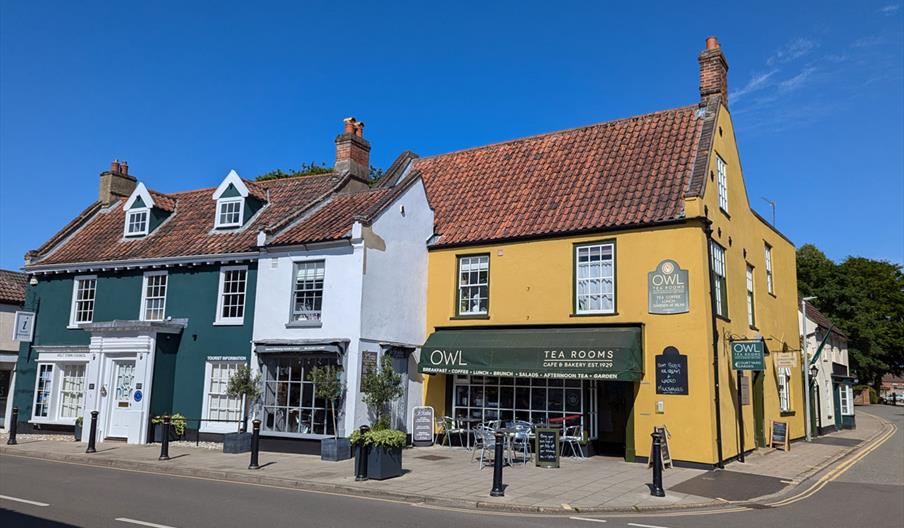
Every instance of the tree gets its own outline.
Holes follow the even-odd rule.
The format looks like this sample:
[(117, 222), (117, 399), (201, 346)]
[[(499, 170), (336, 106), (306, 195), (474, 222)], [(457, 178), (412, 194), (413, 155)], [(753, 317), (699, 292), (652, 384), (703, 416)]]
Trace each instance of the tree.
[(373, 430), (387, 429), (389, 425), (389, 417), (386, 412), (388, 404), (403, 394), (403, 390), (401, 386), (401, 376), (396, 374), (392, 366), (392, 361), (390, 355), (383, 355), (380, 369), (372, 369), (363, 376), (361, 384), (364, 402), (374, 417)]
[(298, 170), (291, 170), (287, 173), (280, 169), (276, 169), (255, 177), (255, 181), (263, 181), (319, 174), (331, 173), (333, 169), (324, 163), (318, 164), (314, 162), (302, 163)]
[(261, 395), (261, 378), (260, 373), (252, 374), (251, 368), (247, 365), (241, 365), (237, 367), (236, 371), (230, 378), (227, 385), (227, 395), (236, 398), (244, 398), (242, 431), (247, 431), (247, 420), (252, 403), (257, 401)]
[(812, 303), (848, 335), (848, 349), (854, 371), (861, 382), (878, 386), (883, 374), (889, 372), (900, 374), (904, 368), (904, 274), (900, 265), (885, 261), (850, 256), (837, 265), (809, 243), (798, 250), (798, 280), (800, 293), (805, 296), (818, 296)]
[(340, 376), (341, 371), (332, 365), (313, 367), (309, 373), (309, 378), (314, 384), (316, 397), (330, 402), (332, 414), (332, 418), (334, 430), (334, 438), (338, 439), (338, 433), (336, 415), (336, 406), (337, 402), (341, 397), (344, 391), (344, 385)]

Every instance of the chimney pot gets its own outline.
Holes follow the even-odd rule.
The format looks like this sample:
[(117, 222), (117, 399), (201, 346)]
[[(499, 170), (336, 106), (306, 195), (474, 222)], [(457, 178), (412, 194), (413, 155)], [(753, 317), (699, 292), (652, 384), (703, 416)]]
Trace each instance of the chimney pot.
[(334, 169), (337, 175), (348, 173), (361, 180), (366, 180), (369, 173), (369, 153), (371, 148), (369, 142), (363, 138), (363, 124), (352, 117), (344, 119), (344, 133), (339, 135), (336, 139), (336, 160)]
[(698, 59), (700, 70), (699, 87), (701, 102), (705, 104), (711, 97), (719, 96), (722, 104), (727, 108), (728, 104), (727, 73), (729, 67), (717, 38), (710, 35), (706, 40), (706, 49), (699, 54)]
[(709, 36), (706, 40), (706, 49), (708, 50), (720, 48), (720, 44), (719, 44), (716, 36)]
[(363, 133), (364, 123), (362, 122), (357, 122), (356, 126), (355, 127), (355, 132), (356, 136), (364, 138), (363, 137)]
[(124, 161), (113, 160), (109, 171), (105, 171), (100, 174), (98, 201), (105, 205), (109, 205), (118, 199), (128, 197), (136, 187), (137, 183), (136, 178), (128, 174), (128, 163)]
[(356, 119), (353, 117), (348, 117), (344, 119), (344, 134), (354, 134), (356, 127)]
[(120, 163), (120, 170), (122, 175), (128, 175), (128, 164), (125, 160)]
[(110, 172), (114, 173), (115, 174), (119, 174), (121, 169), (121, 166), (119, 161), (115, 159), (111, 162), (111, 168)]

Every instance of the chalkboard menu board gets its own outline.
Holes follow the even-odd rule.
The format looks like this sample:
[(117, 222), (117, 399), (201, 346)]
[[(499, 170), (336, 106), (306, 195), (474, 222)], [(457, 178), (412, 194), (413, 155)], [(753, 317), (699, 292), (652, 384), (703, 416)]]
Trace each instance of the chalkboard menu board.
[(557, 468), (560, 466), (560, 448), (559, 441), (560, 429), (550, 429), (538, 428), (536, 431), (535, 443), (536, 463), (536, 467)]
[(776, 421), (772, 421), (770, 425), (770, 447), (777, 447), (786, 451), (790, 451), (790, 443), (787, 426), (787, 422)]
[(656, 378), (656, 393), (670, 395), (688, 395), (688, 387), (687, 356), (681, 355), (677, 348), (670, 346), (665, 348), (663, 354), (655, 356)]
[(434, 409), (429, 406), (419, 406), (412, 409), (412, 442), (417, 447), (431, 446), (434, 443), (435, 421)]

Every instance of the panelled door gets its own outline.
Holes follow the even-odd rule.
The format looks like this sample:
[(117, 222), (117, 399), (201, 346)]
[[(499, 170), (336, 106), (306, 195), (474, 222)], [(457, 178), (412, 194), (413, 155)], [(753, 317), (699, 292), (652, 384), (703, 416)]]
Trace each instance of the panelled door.
[(124, 438), (128, 437), (130, 421), (130, 410), (132, 402), (132, 396), (135, 386), (135, 360), (118, 360), (113, 362), (114, 367), (112, 380), (110, 421), (107, 434), (108, 437)]

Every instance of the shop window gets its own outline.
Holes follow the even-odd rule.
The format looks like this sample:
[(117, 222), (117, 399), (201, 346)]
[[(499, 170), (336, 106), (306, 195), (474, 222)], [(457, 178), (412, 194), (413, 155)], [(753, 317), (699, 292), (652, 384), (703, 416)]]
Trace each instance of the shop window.
[(201, 430), (207, 432), (232, 432), (238, 429), (239, 422), (242, 418), (242, 398), (229, 396), (227, 392), (229, 381), (243, 362), (237, 361), (217, 361), (215, 362), (207, 362), (205, 370), (205, 396), (203, 414), (206, 421), (201, 424)]
[(725, 252), (723, 247), (713, 241), (711, 245), (712, 259), (711, 266), (714, 302), (716, 315), (723, 317), (728, 317), (727, 300), (727, 292), (725, 262)]
[(72, 303), (70, 321), (70, 326), (77, 326), (78, 324), (91, 323), (93, 320), (96, 292), (96, 276), (79, 276), (74, 279)]
[(791, 412), (790, 378), (790, 369), (783, 368), (778, 371), (778, 388), (780, 408), (780, 412)]
[(325, 261), (311, 261), (295, 263), (293, 294), (293, 304), (292, 321), (321, 321), (325, 271)]
[(86, 366), (83, 364), (72, 364), (61, 366), (60, 410), (59, 415), (61, 419), (75, 419), (82, 415), (84, 398), (84, 387)]
[(765, 244), (765, 259), (766, 281), (767, 288), (767, 292), (774, 295), (773, 264), (773, 255), (772, 248), (769, 244)]
[(720, 208), (727, 213), (728, 211), (727, 173), (727, 169), (724, 160), (720, 157), (716, 155), (716, 159), (718, 182), (718, 196)]
[(217, 319), (217, 324), (242, 324), (243, 322), (246, 293), (247, 271), (247, 266), (231, 266), (221, 268), (219, 289)]
[(754, 268), (747, 264), (746, 269), (747, 311), (747, 317), (748, 325), (752, 328), (756, 326), (754, 296)]
[(614, 257), (615, 247), (613, 242), (602, 244), (584, 245), (575, 247), (575, 301), (576, 313), (580, 314), (607, 313), (614, 313), (615, 307), (615, 270)]
[(264, 383), (262, 401), (262, 431), (272, 435), (321, 437), (334, 434), (333, 424), (326, 400), (315, 397), (315, 385), (309, 378), (310, 371), (313, 367), (334, 363), (326, 358), (308, 358), (282, 356), (278, 357), (264, 357), (262, 361), (262, 378)]
[(33, 409), (33, 418), (46, 418), (50, 416), (50, 407), (51, 405), (54, 368), (53, 364), (40, 364), (38, 367), (38, 375), (36, 380), (35, 399)]
[(474, 256), (463, 256), (458, 258), (458, 315), (488, 315), (488, 305), (489, 255), (476, 255)]
[(159, 321), (164, 319), (165, 311), (166, 294), (168, 278), (167, 272), (148, 272), (144, 274), (142, 296), (142, 308), (141, 319), (149, 321)]
[(534, 378), (523, 378), (457, 375), (454, 382), (453, 413), (456, 418), (471, 418), (481, 422), (500, 420), (504, 423), (513, 420), (522, 420), (537, 424), (546, 424), (553, 420), (576, 416), (575, 420), (569, 419), (568, 425), (580, 424), (592, 440), (598, 437), (596, 414), (596, 382), (592, 381)]

